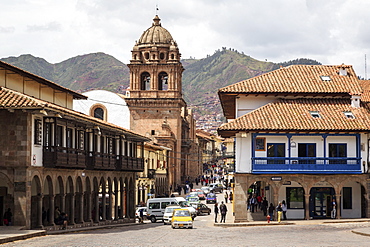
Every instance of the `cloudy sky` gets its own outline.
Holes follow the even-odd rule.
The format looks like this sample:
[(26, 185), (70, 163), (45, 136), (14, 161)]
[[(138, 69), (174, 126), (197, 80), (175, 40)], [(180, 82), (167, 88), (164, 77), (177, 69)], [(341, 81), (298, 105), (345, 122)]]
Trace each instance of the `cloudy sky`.
[(52, 63), (58, 63), (74, 56), (97, 52), (104, 52), (127, 64), (130, 60), (132, 47), (146, 29), (150, 27), (158, 5), (162, 26), (169, 31), (178, 44), (183, 58), (203, 58), (224, 47), (235, 49), (259, 60), (281, 62), (299, 58), (310, 58), (326, 64), (352, 64), (358, 75), (365, 77), (365, 53), (368, 58), (368, 70), (367, 77), (370, 77), (370, 0), (364, 0), (64, 0), (60, 1), (42, 0), (1, 0), (0, 19), (0, 58), (30, 54), (43, 58)]

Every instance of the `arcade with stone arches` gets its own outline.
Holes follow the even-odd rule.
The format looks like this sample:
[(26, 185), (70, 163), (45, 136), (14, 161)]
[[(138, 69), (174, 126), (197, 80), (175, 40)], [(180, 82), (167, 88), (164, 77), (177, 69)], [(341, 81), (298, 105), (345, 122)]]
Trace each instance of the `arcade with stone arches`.
[(134, 173), (116, 172), (83, 171), (81, 170), (70, 171), (45, 170), (34, 170), (31, 174), (31, 191), (30, 222), (30, 228), (42, 228), (55, 227), (55, 209), (57, 208), (68, 215), (68, 224), (74, 226), (78, 224), (82, 226), (90, 226), (96, 224), (108, 224), (135, 221), (135, 200), (134, 195), (135, 190)]
[(284, 200), (287, 205), (287, 219), (304, 219), (308, 220), (315, 219), (330, 219), (332, 210), (333, 200), (336, 202), (336, 211), (335, 218), (370, 218), (368, 191), (367, 192), (368, 183), (366, 174), (356, 175), (340, 175), (332, 176), (328, 175), (286, 174), (255, 175), (251, 174), (235, 174), (234, 202), (235, 222), (239, 222), (248, 221), (247, 213), (248, 209), (248, 199), (253, 195), (265, 197), (269, 206), (271, 202), (275, 207)]

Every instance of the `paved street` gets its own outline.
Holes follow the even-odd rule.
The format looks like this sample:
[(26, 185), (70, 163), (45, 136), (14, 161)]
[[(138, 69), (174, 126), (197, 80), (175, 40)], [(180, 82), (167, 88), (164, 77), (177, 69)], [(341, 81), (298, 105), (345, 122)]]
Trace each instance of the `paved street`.
[[(232, 246), (345, 246), (369, 246), (370, 237), (356, 234), (350, 231), (357, 229), (370, 228), (370, 223), (366, 222), (330, 224), (324, 224), (318, 225), (311, 221), (312, 224), (302, 225), (285, 225), (242, 227), (218, 227), (214, 226), (214, 214), (209, 215), (199, 216), (195, 218), (194, 229), (172, 229), (171, 226), (160, 223), (151, 223), (147, 220), (145, 224), (97, 230), (40, 237), (5, 244), (2, 246), (54, 246), (58, 247), (65, 246), (223, 246), (227, 245)], [(221, 202), (221, 194), (218, 194), (219, 200)], [(212, 209), (213, 213), (213, 204), (208, 204)], [(231, 209), (231, 204), (227, 204), (230, 211)]]
[(195, 219), (195, 229), (173, 229), (168, 225), (164, 225), (160, 223), (151, 223), (126, 227), (122, 227), (69, 234), (53, 235), (42, 237), (38, 237), (26, 240), (5, 244), (3, 246), (54, 246), (58, 247), (63, 246), (223, 246), (227, 245), (236, 246), (369, 246), (370, 238), (352, 233), (351, 230), (357, 228), (370, 227), (370, 223), (348, 223), (324, 225), (300, 225), (290, 226), (286, 225), (274, 226), (250, 227), (234, 227), (226, 228), (213, 226), (213, 214), (209, 216), (200, 216)]

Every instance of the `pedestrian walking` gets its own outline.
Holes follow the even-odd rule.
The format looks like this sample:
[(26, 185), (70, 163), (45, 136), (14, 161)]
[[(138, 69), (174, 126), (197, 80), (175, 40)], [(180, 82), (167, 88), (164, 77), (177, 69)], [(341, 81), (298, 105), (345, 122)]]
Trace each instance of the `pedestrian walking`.
[(270, 218), (270, 221), (273, 221), (274, 219), (274, 214), (275, 208), (273, 204), (274, 203), (270, 203), (270, 205), (268, 209), (269, 214)]
[(11, 226), (12, 224), (12, 213), (10, 208), (8, 208), (8, 210), (4, 213), (3, 220), (4, 224), (7, 226)]
[(282, 211), (282, 204), (280, 201), (278, 205), (276, 208), (277, 214), (277, 218), (279, 224), (281, 221), (283, 209)]
[(228, 193), (226, 191), (224, 196), (225, 200), (225, 203), (229, 202), (228, 201)]
[(332, 207), (331, 214), (331, 218), (334, 219), (336, 218), (336, 201), (333, 197), (332, 202)]
[(233, 199), (233, 193), (231, 192), (230, 191), (229, 198), (230, 203), (232, 203)]
[(144, 208), (141, 208), (139, 211), (139, 216), (140, 214), (139, 221), (139, 222), (143, 224), (144, 222)]
[(221, 222), (225, 223), (226, 218), (227, 208), (223, 201), (222, 201), (220, 206), (221, 218), (220, 222), (223, 223)]
[(283, 200), (282, 203), (283, 216), (283, 220), (287, 220), (287, 215), (286, 217), (287, 210), (287, 206), (285, 200)]
[(265, 196), (262, 202), (262, 209), (264, 216), (267, 216), (268, 204), (268, 202)]
[(218, 222), (217, 220), (219, 211), (218, 204), (219, 203), (215, 203), (214, 208), (215, 219), (215, 223), (219, 223)]
[(255, 208), (257, 213), (257, 207), (256, 209), (257, 202), (256, 197), (257, 196), (253, 195), (250, 200), (250, 210), (253, 214), (254, 213)]

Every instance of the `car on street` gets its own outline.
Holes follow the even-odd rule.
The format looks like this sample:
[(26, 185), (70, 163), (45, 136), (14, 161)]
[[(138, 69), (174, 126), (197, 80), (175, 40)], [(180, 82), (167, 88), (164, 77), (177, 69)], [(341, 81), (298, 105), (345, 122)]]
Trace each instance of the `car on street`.
[(206, 214), (210, 215), (211, 211), (211, 209), (206, 205), (202, 203), (198, 203), (197, 206), (196, 211), (197, 209), (197, 214), (199, 215)]
[(186, 198), (193, 197), (198, 197), (198, 192), (194, 191), (195, 192), (190, 192), (189, 194), (185, 196), (186, 201), (188, 199)]
[(208, 193), (210, 194), (207, 194), (206, 199), (206, 204), (213, 203), (213, 204), (217, 202), (217, 198), (216, 194), (212, 193)]
[(205, 193), (203, 194), (208, 194), (210, 191), (211, 190), (210, 187), (206, 186), (202, 187), (201, 186), (201, 190)]
[(193, 220), (190, 214), (189, 210), (185, 209), (175, 209), (172, 216), (171, 223), (172, 228), (188, 228), (192, 229), (193, 227)]
[(170, 206), (166, 207), (166, 208), (164, 212), (163, 219), (163, 221), (164, 225), (171, 224), (171, 223), (173, 212), (176, 209), (181, 209), (181, 206)]
[(179, 201), (179, 206), (180, 204), (181, 208), (185, 208), (189, 210), (193, 219), (194, 221), (194, 219), (197, 215), (197, 210), (187, 201)]
[(196, 192), (199, 199), (201, 200), (205, 200), (206, 198), (206, 197), (203, 191), (198, 191)]
[(187, 199), (187, 200), (191, 206), (194, 206), (192, 207), (196, 208), (196, 206), (199, 202), (200, 203), (199, 197), (190, 197), (188, 198)]
[(209, 185), (210, 189), (211, 192), (215, 193), (217, 192), (222, 193), (224, 189), (225, 189), (223, 184), (219, 183), (213, 183)]

